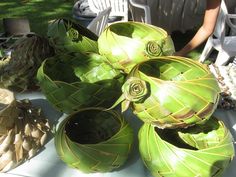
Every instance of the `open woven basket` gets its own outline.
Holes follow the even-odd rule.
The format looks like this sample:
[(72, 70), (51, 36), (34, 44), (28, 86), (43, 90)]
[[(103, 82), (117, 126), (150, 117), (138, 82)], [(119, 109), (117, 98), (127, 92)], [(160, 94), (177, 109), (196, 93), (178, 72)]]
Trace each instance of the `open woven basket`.
[(48, 136), (50, 132), (50, 128), (49, 123), (42, 113), (40, 108), (34, 107), (30, 101), (26, 99), (24, 100), (15, 100), (14, 93), (6, 89), (0, 89), (0, 172), (6, 172), (14, 168), (22, 163), (27, 160), (33, 157), (46, 142)]

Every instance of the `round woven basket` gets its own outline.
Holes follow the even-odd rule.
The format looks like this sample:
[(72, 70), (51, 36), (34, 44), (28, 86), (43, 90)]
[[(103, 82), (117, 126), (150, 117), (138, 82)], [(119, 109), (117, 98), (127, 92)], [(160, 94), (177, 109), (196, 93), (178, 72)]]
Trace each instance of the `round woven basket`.
[(140, 130), (139, 135), (139, 148), (142, 159), (147, 167), (154, 177), (159, 177), (173, 176), (178, 177), (188, 177), (199, 176), (203, 177), (222, 176), (222, 174), (234, 157), (234, 146), (233, 139), (229, 131), (225, 126), (223, 122), (219, 121), (215, 118), (212, 118), (207, 121), (205, 125), (198, 125), (185, 129), (174, 130), (172, 129), (160, 129), (150, 124), (145, 123)]
[(16, 167), (20, 164), (33, 157), (42, 147), (46, 142), (50, 133), (50, 128), (49, 121), (45, 118), (43, 113), (40, 108), (34, 107), (30, 100), (26, 99), (22, 100), (16, 100), (13, 92), (5, 89), (0, 89), (0, 172), (6, 172)]
[(142, 62), (135, 66), (129, 74), (126, 81), (122, 87), (123, 94), (118, 101), (122, 101), (122, 107), (126, 109), (130, 102), (134, 113), (139, 118), (146, 123), (150, 123), (161, 128), (182, 128), (192, 126), (195, 124), (204, 124), (205, 121), (209, 119), (216, 109), (220, 95), (219, 96), (220, 90), (217, 81), (212, 73), (208, 69), (206, 66), (188, 58), (185, 58), (177, 56), (163, 56), (147, 60), (149, 61)]
[(63, 161), (69, 166), (78, 169), (84, 173), (105, 172), (111, 171), (123, 165), (127, 159), (132, 147), (133, 139), (133, 133), (132, 129), (129, 125), (124, 119), (122, 115), (117, 112), (109, 110), (110, 111), (104, 111), (104, 109), (98, 108), (87, 108), (79, 111), (69, 116), (61, 122), (56, 133), (55, 138), (55, 145), (57, 152), (61, 159)]

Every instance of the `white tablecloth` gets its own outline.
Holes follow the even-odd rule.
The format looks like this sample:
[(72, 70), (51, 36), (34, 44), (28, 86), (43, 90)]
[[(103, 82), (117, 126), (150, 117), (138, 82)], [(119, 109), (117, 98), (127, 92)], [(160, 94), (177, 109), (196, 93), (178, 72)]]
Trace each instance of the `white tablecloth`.
[[(0, 177), (152, 177), (148, 171), (145, 167), (139, 156), (137, 134), (139, 128), (142, 124), (142, 122), (132, 115), (130, 111), (127, 111), (125, 114), (126, 119), (130, 122), (134, 130), (135, 134), (135, 139), (134, 148), (128, 159), (127, 163), (119, 169), (112, 172), (104, 173), (85, 174), (77, 170), (73, 169), (69, 167), (63, 162), (58, 157), (54, 147), (54, 139), (51, 138), (49, 142), (45, 146), (37, 155), (30, 160), (24, 163), (12, 170), (7, 173), (0, 173)], [(45, 115), (51, 122), (56, 123), (64, 118), (67, 115), (55, 111), (45, 98), (41, 93), (30, 93), (28, 94), (23, 94), (17, 95), (17, 99), (29, 98), (36, 107), (41, 107)], [(213, 114), (215, 115), (223, 120), (230, 130), (235, 139), (236, 137), (236, 111), (228, 111), (218, 110)], [(228, 169), (225, 170), (223, 177), (236, 177), (236, 157), (232, 162)]]

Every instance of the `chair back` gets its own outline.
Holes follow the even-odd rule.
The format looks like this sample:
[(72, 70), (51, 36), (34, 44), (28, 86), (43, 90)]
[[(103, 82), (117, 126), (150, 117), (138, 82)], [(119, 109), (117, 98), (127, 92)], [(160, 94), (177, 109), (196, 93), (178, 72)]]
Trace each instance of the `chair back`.
[(221, 5), (220, 11), (218, 17), (217, 16), (217, 21), (215, 26), (214, 33), (213, 33), (215, 37), (219, 38), (220, 39), (225, 36), (225, 28), (226, 24), (225, 26), (226, 19), (228, 12), (226, 5), (224, 1), (225, 0), (222, 0)]
[(228, 11), (224, 0), (221, 1), (221, 6), (220, 11), (218, 15), (213, 35), (211, 35), (208, 39), (200, 57), (199, 61), (202, 62), (207, 58), (214, 49), (218, 51), (218, 52), (215, 63), (216, 66), (226, 65), (230, 59), (232, 57), (236, 56), (236, 37), (227, 32), (230, 30), (236, 31), (236, 26), (233, 25), (231, 21), (236, 19), (236, 14), (228, 14)]
[(111, 8), (110, 16), (118, 16), (123, 18), (123, 21), (128, 21), (128, 0), (88, 0), (88, 2), (90, 9), (94, 12), (98, 14), (100, 12), (108, 8), (108, 7), (112, 7)]
[(100, 35), (103, 31), (106, 26), (107, 26), (108, 22), (108, 18), (111, 11), (111, 7), (108, 7), (108, 8), (100, 12), (97, 16), (97, 17), (92, 20), (87, 27), (87, 28), (98, 36), (100, 36)]
[[(141, 3), (143, 2), (138, 2), (141, 0), (136, 1), (138, 0), (129, 0), (130, 5), (134, 7), (143, 9), (144, 13), (144, 19), (141, 17), (142, 22), (144, 22), (148, 24), (152, 24), (151, 19), (151, 11), (149, 6), (146, 2), (146, 4)], [(134, 17), (133, 18), (134, 20)]]

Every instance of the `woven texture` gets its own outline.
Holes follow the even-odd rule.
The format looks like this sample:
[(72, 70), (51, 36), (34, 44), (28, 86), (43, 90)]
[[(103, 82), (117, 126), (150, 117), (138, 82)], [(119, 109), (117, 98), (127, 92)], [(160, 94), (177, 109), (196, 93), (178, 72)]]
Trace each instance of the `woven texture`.
[(54, 46), (56, 53), (75, 52), (93, 52), (97, 53), (98, 51), (98, 46), (97, 41), (98, 37), (92, 32), (78, 23), (75, 23), (74, 21), (66, 19), (58, 19), (49, 24), (47, 35), (52, 46)]
[(132, 22), (117, 22), (119, 23), (114, 23), (107, 27), (99, 37), (98, 42), (99, 53), (107, 57), (110, 63), (115, 67), (123, 70), (128, 73), (134, 65), (142, 61), (144, 61), (154, 57), (165, 55), (172, 55), (175, 51), (173, 42), (170, 36), (166, 32), (166, 31), (160, 28), (150, 25), (144, 23)]
[(107, 172), (117, 168), (124, 164), (128, 156), (132, 146), (133, 140), (133, 132), (131, 128), (121, 115), (117, 112), (113, 111), (104, 111), (103, 112), (104, 108), (89, 108), (78, 111), (74, 114), (69, 116), (62, 121), (59, 126), (55, 136), (55, 145), (57, 152), (60, 157), (68, 166), (79, 169), (81, 171), (86, 173), (101, 172)]
[(5, 106), (0, 112), (0, 172), (6, 172), (16, 167), (25, 161), (31, 158), (40, 150), (47, 140), (49, 134), (50, 128), (49, 123), (42, 113), (40, 108), (34, 107), (29, 100), (15, 100), (13, 93), (7, 90), (0, 89), (0, 106)]
[(122, 88), (123, 94), (117, 102), (122, 102), (123, 111), (131, 104), (134, 112), (139, 118), (145, 122), (151, 123), (162, 128), (168, 128), (187, 127), (199, 123), (204, 123), (205, 120), (209, 119), (212, 114), (216, 109), (219, 98), (219, 94), (220, 90), (217, 82), (213, 74), (203, 65), (195, 61), (186, 58), (176, 57), (158, 57), (158, 58), (143, 62), (135, 66), (129, 74), (127, 81), (124, 84)]
[(23, 91), (36, 84), (35, 79), (36, 73), (40, 65), (45, 58), (50, 57), (54, 55), (54, 50), (49, 44), (48, 40), (46, 38), (34, 35), (34, 36), (27, 37), (21, 38), (14, 43), (10, 48), (12, 51), (10, 56), (3, 57), (0, 61), (0, 87), (8, 89), (15, 91)]
[(121, 93), (121, 87), (124, 81), (124, 75), (119, 71), (114, 69), (108, 64), (106, 64), (104, 60), (105, 58), (97, 54), (91, 53), (92, 54), (69, 53), (71, 54), (60, 55), (53, 58), (50, 58), (43, 62), (41, 66), (38, 71), (37, 77), (39, 82), (40, 87), (50, 103), (58, 110), (62, 112), (69, 113), (75, 112), (81, 108), (90, 107), (94, 107), (98, 106), (103, 107), (108, 107), (118, 98)]
[(223, 171), (227, 168), (234, 156), (234, 148), (232, 136), (229, 131), (221, 121), (219, 121), (215, 118), (211, 118), (204, 126), (197, 126), (182, 130), (160, 129), (156, 128), (150, 124), (144, 124), (140, 130), (139, 135), (139, 147), (141, 156), (144, 162), (147, 167), (155, 177), (164, 176), (162, 177), (169, 176), (181, 177), (200, 176), (208, 177), (215, 176), (222, 176)]

